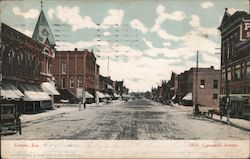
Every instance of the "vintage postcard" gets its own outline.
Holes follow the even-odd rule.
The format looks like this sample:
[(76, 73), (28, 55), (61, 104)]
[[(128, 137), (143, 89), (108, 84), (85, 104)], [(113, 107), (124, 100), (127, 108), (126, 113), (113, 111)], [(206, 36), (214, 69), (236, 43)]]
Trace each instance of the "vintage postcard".
[(61, 0), (1, 0), (0, 5), (0, 76), (1, 142), (1, 158), (135, 158), (250, 158), (250, 138), (250, 0), (244, 0)]

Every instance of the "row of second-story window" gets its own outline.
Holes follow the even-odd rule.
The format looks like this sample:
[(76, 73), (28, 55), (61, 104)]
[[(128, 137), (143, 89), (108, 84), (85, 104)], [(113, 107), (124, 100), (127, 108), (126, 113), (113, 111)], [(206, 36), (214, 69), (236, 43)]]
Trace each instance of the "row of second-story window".
[(27, 72), (33, 74), (37, 74), (39, 73), (39, 69), (40, 65), (38, 56), (31, 55), (30, 53), (26, 52), (16, 52), (14, 49), (10, 48), (9, 50), (5, 50), (3, 56), (3, 65), (9, 68), (10, 73), (13, 72), (18, 72), (22, 70), (22, 71)]
[[(66, 74), (67, 72), (67, 66), (66, 61), (62, 61), (61, 64), (61, 74)], [(92, 72), (94, 74), (95, 67), (92, 66), (94, 65), (87, 64), (87, 65), (89, 69), (87, 69), (87, 72)], [(93, 71), (90, 71), (91, 70)]]
[[(206, 87), (206, 80), (205, 79), (201, 79), (200, 82), (199, 87), (200, 85), (200, 89), (205, 89)], [(213, 80), (212, 90), (213, 89), (218, 89), (218, 80)]]
[[(229, 89), (228, 87), (229, 94), (250, 94), (250, 87), (236, 87), (238, 88), (234, 87), (230, 87)], [(226, 88), (225, 87), (221, 89), (221, 94), (226, 94)]]
[(230, 58), (236, 56), (236, 45), (239, 41), (239, 37), (238, 33), (235, 33), (233, 37), (232, 35), (231, 37), (227, 39), (222, 41), (222, 61), (226, 60), (224, 59), (226, 58)]
[[(237, 81), (241, 80), (250, 79), (250, 61), (249, 61), (230, 67), (227, 68), (227, 79), (229, 82), (232, 81)], [(225, 83), (226, 77), (226, 73), (225, 69), (222, 69), (221, 78), (223, 83), (224, 81)]]
[[(207, 83), (206, 85), (206, 80), (205, 79), (201, 79), (199, 82), (199, 88), (201, 89), (205, 89), (210, 87), (206, 87)], [(213, 81), (212, 86), (211, 90), (212, 89), (218, 89), (219, 88), (219, 84), (218, 80), (211, 80)], [(193, 86), (191, 82), (188, 86), (189, 90), (192, 90)], [(185, 85), (183, 85), (182, 87), (184, 90)]]
[[(58, 81), (58, 78), (56, 78), (56, 85), (58, 85), (59, 83), (60, 82), (60, 86), (62, 88), (76, 88), (74, 87), (78, 88), (82, 88), (83, 86), (83, 82), (81, 77), (79, 77), (75, 79), (74, 77), (70, 77), (68, 81), (66, 77), (62, 77), (61, 80), (61, 81)], [(77, 82), (76, 85), (75, 87), (75, 82)]]

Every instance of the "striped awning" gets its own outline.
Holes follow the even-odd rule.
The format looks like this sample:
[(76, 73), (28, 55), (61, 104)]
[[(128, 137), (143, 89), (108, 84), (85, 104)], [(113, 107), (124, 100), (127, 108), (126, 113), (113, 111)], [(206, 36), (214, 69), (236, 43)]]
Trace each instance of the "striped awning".
[(119, 98), (120, 96), (116, 93), (112, 94), (115, 96), (113, 97)]
[(190, 92), (188, 93), (184, 96), (182, 100), (192, 100), (192, 93)]
[(1, 95), (1, 99), (10, 100), (18, 100), (23, 99), (25, 95), (12, 83), (10, 82), (3, 82), (2, 84)]
[(51, 100), (51, 98), (48, 93), (44, 92), (40, 86), (41, 85), (31, 84), (24, 83), (19, 85), (20, 90), (24, 93), (25, 97), (24, 96), (24, 101), (42, 101)]
[(44, 92), (48, 93), (50, 95), (60, 95), (60, 93), (58, 92), (53, 84), (49, 82), (44, 82), (41, 84), (41, 88), (42, 88)]
[(94, 98), (94, 96), (88, 92), (86, 91), (85, 97), (88, 98)]
[(96, 93), (99, 99), (100, 98), (104, 98), (106, 96), (104, 94), (98, 91)]

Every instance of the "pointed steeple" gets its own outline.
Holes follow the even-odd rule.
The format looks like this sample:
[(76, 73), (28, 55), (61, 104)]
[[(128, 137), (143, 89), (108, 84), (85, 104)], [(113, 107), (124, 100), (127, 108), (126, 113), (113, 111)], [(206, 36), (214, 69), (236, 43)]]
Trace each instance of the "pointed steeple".
[(229, 18), (231, 16), (228, 11), (228, 8), (225, 8), (225, 12), (223, 18), (222, 19), (222, 23), (221, 24), (225, 23)]
[(55, 46), (56, 44), (48, 23), (44, 13), (43, 10), (43, 4), (41, 0), (41, 9), (39, 17), (37, 22), (36, 25), (32, 38), (43, 44), (47, 44), (51, 46)]

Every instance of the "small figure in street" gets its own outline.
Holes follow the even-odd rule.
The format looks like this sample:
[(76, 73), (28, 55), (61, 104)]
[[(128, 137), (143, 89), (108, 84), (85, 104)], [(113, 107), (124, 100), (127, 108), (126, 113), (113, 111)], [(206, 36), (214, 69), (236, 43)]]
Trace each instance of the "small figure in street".
[(81, 102), (79, 102), (79, 111), (81, 111)]
[(97, 94), (96, 99), (96, 105), (99, 106), (99, 98)]
[(84, 101), (84, 109), (86, 109), (86, 101)]
[(195, 104), (195, 109), (194, 113), (195, 115), (199, 115), (200, 114), (199, 105), (200, 104)]

